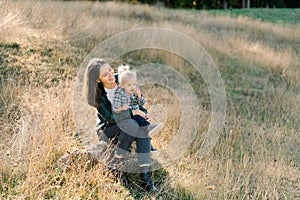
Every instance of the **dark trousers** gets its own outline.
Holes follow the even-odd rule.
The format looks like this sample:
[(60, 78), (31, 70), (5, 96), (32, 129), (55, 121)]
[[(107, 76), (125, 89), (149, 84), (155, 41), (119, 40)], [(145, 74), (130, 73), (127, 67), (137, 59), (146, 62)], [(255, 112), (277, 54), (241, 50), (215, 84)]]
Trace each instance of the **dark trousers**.
[(139, 115), (132, 115), (131, 118), (132, 119), (136, 121), (137, 122), (139, 126), (146, 126), (150, 125), (150, 121), (149, 123), (146, 119)]
[(151, 157), (150, 150), (151, 148), (150, 139), (147, 133), (143, 130), (140, 127), (136, 121), (131, 119), (127, 119), (129, 120), (124, 120), (120, 122), (118, 122), (118, 124), (106, 126), (103, 131), (106, 136), (111, 139), (117, 137), (118, 137), (118, 149), (119, 149), (123, 150), (125, 154), (126, 153), (131, 145), (133, 141), (136, 141), (136, 146), (138, 158), (138, 161), (139, 165), (143, 165), (148, 164), (150, 165), (151, 160), (150, 155)]

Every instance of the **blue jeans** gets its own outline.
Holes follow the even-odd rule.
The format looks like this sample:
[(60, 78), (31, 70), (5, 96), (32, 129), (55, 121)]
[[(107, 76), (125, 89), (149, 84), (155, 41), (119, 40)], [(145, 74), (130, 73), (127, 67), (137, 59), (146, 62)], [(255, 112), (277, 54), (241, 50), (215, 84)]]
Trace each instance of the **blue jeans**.
[(118, 123), (119, 124), (110, 125), (104, 128), (103, 132), (108, 138), (112, 139), (116, 137), (118, 138), (118, 148), (126, 153), (131, 145), (133, 141), (136, 141), (136, 147), (138, 155), (138, 161), (139, 165), (150, 165), (151, 161), (151, 157), (150, 150), (151, 148), (150, 139), (146, 132), (141, 129), (135, 120), (129, 119)]

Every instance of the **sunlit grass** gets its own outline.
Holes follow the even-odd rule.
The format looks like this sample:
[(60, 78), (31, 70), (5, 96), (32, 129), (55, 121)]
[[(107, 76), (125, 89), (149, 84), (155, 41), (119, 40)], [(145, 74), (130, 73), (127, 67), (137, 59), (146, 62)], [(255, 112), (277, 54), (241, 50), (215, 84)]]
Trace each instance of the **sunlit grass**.
[[(137, 176), (132, 176), (133, 183), (129, 188), (123, 187), (101, 163), (88, 170), (85, 165), (86, 156), (78, 157), (68, 170), (55, 168), (55, 162), (63, 155), (76, 149), (85, 149), (75, 137), (76, 130), (72, 108), (72, 95), (76, 73), (84, 57), (101, 41), (116, 33), (134, 28), (151, 26), (172, 28), (193, 38), (205, 48), (217, 64), (225, 84), (227, 96), (227, 110), (226, 127), (213, 151), (201, 160), (196, 156), (203, 139), (203, 132), (207, 130), (210, 120), (210, 100), (208, 91), (202, 77), (191, 70), (189, 65), (177, 57), (160, 51), (138, 56), (140, 60), (130, 63), (130, 56), (123, 58), (131, 64), (159, 59), (178, 70), (192, 80), (191, 83), (200, 101), (201, 117), (198, 134), (192, 145), (182, 158), (164, 169), (154, 173), (154, 181), (162, 190), (156, 196), (167, 199), (299, 199), (299, 134), (300, 130), (299, 109), (300, 74), (299, 65), (299, 26), (266, 23), (243, 17), (213, 16), (206, 13), (194, 13), (170, 10), (142, 5), (133, 5), (110, 2), (105, 3), (95, 2), (13, 2), (0, 4), (0, 63), (1, 67), (0, 86), (1, 169), (0, 189), (2, 198), (21, 199), (42, 199), (46, 198), (63, 199), (148, 199), (153, 196), (144, 192), (138, 187)], [(150, 103), (163, 105), (167, 111), (166, 125), (163, 132), (159, 137), (153, 138), (153, 143), (160, 149), (166, 146), (176, 132), (180, 115), (178, 104), (170, 92), (162, 88), (156, 91), (154, 87), (144, 87)]]

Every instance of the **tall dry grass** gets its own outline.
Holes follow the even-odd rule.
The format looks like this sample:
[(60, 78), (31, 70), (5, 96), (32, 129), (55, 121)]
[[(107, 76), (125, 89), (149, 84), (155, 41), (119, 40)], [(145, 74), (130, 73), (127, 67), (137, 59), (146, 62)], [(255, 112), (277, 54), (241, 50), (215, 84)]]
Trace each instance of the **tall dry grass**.
[[(1, 81), (0, 85), (1, 125), (1, 177), (0, 186), (2, 198), (13, 199), (41, 199), (45, 198), (62, 199), (147, 199), (155, 197), (167, 199), (299, 199), (300, 166), (299, 153), (299, 109), (300, 66), (299, 57), (300, 26), (265, 23), (242, 17), (236, 18), (214, 16), (204, 13), (193, 14), (185, 11), (173, 11), (158, 7), (123, 4), (112, 2), (100, 3), (84, 2), (30, 1), (26, 2), (0, 2)], [(124, 189), (100, 163), (90, 170), (85, 167), (83, 157), (76, 158), (70, 169), (57, 170), (54, 165), (58, 158), (67, 152), (83, 148), (74, 136), (76, 131), (72, 109), (72, 94), (77, 70), (85, 55), (101, 41), (116, 33), (133, 28), (150, 26), (171, 28), (188, 35), (200, 43), (208, 52), (217, 64), (226, 86), (227, 98), (227, 110), (226, 127), (213, 151), (203, 159), (197, 158), (197, 151), (203, 141), (202, 134), (209, 127), (210, 103), (209, 94), (201, 76), (190, 69), (189, 65), (176, 56), (161, 52), (144, 55), (142, 63), (160, 58), (168, 65), (173, 66), (192, 80), (191, 84), (196, 91), (200, 101), (202, 110), (198, 136), (184, 156), (161, 172), (154, 172), (154, 180), (162, 190), (154, 196), (144, 193), (136, 187)], [(180, 113), (176, 106), (178, 102), (169, 102), (172, 96), (162, 89), (164, 96), (150, 87), (145, 89), (150, 103), (159, 103), (165, 106), (167, 113), (166, 125), (160, 137), (153, 139), (153, 143), (161, 149), (175, 135)]]

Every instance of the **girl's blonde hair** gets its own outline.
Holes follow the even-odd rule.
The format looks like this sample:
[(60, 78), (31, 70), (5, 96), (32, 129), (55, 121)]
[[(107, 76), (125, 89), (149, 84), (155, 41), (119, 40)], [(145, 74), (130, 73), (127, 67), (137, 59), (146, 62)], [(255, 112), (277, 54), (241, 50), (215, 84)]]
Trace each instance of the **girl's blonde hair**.
[(118, 73), (119, 85), (122, 87), (125, 83), (126, 81), (131, 80), (135, 80), (137, 79), (136, 72), (130, 70), (130, 69), (129, 65), (123, 64), (118, 67)]

